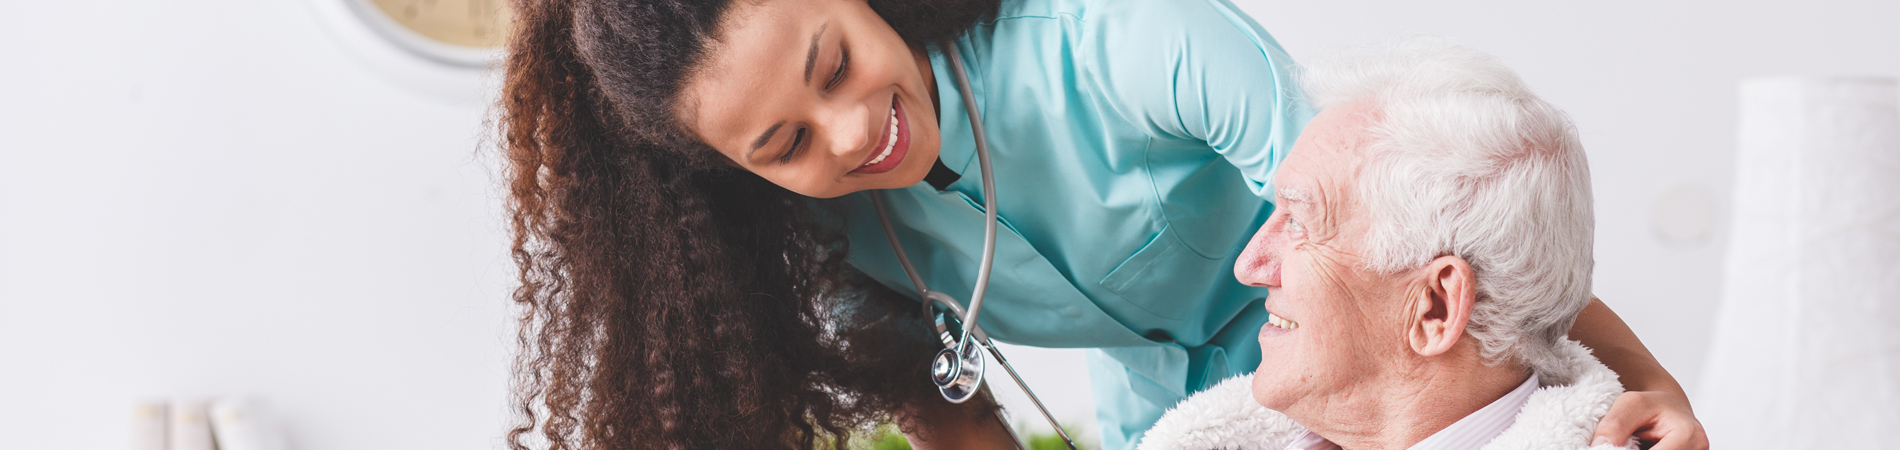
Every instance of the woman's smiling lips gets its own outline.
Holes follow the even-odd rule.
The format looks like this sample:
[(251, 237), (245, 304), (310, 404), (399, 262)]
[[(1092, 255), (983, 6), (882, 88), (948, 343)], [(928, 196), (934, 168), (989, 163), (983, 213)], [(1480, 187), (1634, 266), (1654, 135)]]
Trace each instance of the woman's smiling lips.
[(892, 100), (890, 114), (887, 120), (883, 135), (874, 150), (859, 167), (851, 172), (858, 174), (878, 174), (888, 172), (899, 166), (907, 152), (909, 141), (909, 131), (905, 113), (895, 94)]

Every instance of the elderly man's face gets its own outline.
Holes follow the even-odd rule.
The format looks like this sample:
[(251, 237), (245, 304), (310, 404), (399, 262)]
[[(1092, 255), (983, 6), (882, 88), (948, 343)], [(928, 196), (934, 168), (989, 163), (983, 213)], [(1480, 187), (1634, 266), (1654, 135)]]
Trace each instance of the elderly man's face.
[(1276, 319), (1259, 333), (1264, 358), (1253, 379), (1253, 393), (1261, 405), (1293, 415), (1324, 414), (1326, 405), (1352, 395), (1352, 384), (1380, 374), (1373, 362), (1390, 360), (1405, 350), (1402, 303), (1392, 298), (1402, 291), (1398, 277), (1360, 270), (1361, 243), (1366, 232), (1363, 207), (1354, 197), (1355, 174), (1361, 162), (1360, 135), (1374, 113), (1361, 105), (1343, 105), (1324, 110), (1308, 125), (1276, 177), (1277, 209), (1248, 245), (1236, 264), (1236, 277), (1246, 284), (1269, 288), (1266, 307)]

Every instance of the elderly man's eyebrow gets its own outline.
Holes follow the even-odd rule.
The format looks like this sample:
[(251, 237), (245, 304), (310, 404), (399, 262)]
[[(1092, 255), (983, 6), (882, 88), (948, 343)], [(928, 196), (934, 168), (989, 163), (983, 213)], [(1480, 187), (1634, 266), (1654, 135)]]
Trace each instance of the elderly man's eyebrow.
[(1297, 188), (1281, 188), (1276, 190), (1276, 194), (1284, 203), (1301, 204), (1313, 204), (1311, 195), (1305, 190)]
[(819, 41), (828, 26), (828, 22), (820, 25), (818, 29), (811, 37), (803, 73), (804, 81), (808, 86), (811, 79), (811, 74), (815, 65), (816, 58), (819, 50)]

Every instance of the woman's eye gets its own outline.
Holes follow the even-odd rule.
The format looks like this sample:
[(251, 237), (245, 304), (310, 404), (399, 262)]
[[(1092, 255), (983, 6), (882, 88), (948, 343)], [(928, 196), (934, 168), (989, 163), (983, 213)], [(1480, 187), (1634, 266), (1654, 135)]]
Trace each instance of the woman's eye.
[(839, 64), (832, 77), (827, 82), (824, 87), (825, 90), (830, 90), (836, 87), (843, 79), (846, 74), (849, 67), (850, 57), (850, 52), (846, 49), (841, 49), (841, 56)]
[(789, 163), (798, 151), (806, 138), (808, 128), (799, 128), (794, 134), (790, 146), (778, 159), (780, 163)]

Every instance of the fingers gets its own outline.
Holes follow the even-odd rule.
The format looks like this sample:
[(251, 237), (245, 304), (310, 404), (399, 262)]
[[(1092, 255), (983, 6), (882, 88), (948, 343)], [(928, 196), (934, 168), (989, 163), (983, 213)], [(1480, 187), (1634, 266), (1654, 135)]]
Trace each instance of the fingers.
[(1705, 431), (1697, 420), (1690, 416), (1667, 411), (1659, 417), (1657, 423), (1653, 426), (1637, 432), (1634, 437), (1648, 441), (1658, 442), (1651, 450), (1706, 450), (1710, 447)]
[(1628, 441), (1632, 437), (1642, 440), (1656, 443), (1651, 450), (1708, 450), (1709, 444), (1705, 431), (1693, 415), (1685, 399), (1669, 393), (1645, 391), (1641, 392), (1627, 392), (1619, 396), (1599, 424), (1591, 445), (1617, 445)]
[(1626, 442), (1640, 429), (1646, 428), (1655, 423), (1657, 409), (1650, 399), (1639, 392), (1624, 392), (1614, 401), (1609, 411), (1599, 422), (1591, 446), (1604, 445), (1616, 445)]

